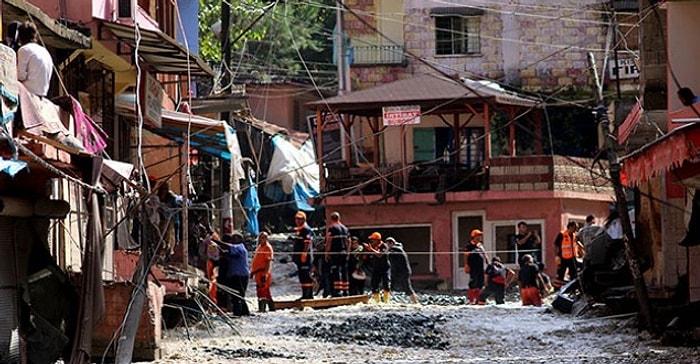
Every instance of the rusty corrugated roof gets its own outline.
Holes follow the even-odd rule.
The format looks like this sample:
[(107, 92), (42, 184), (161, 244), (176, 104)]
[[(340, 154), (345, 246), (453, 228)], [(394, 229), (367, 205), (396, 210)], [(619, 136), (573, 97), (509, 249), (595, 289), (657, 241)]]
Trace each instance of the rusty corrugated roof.
[(534, 107), (538, 106), (538, 101), (518, 94), (471, 80), (456, 80), (441, 76), (428, 74), (381, 85), (373, 88), (356, 91), (343, 95), (306, 104), (313, 108), (324, 107), (331, 108), (339, 112), (360, 111), (367, 113), (385, 106), (412, 105), (420, 105), (423, 109), (452, 107), (456, 104), (469, 103), (473, 104), (494, 103), (527, 107)]

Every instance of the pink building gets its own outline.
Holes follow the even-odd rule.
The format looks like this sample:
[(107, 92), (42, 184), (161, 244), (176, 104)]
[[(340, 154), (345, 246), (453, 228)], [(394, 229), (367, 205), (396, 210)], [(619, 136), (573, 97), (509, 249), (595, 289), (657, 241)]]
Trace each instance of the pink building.
[[(545, 102), (509, 90), (550, 93), (563, 89), (591, 92), (593, 83), (586, 63), (588, 48), (604, 49), (607, 32), (601, 25), (599, 1), (564, 1), (553, 7), (547, 2), (535, 2), (528, 7), (515, 4), (496, 4), (465, 0), (447, 4), (437, 1), (417, 0), (395, 1), (376, 0), (346, 3), (349, 10), (344, 13), (344, 27), (350, 46), (348, 89), (344, 95), (311, 104), (325, 128), (316, 154), (323, 156), (323, 203), (327, 212), (338, 210), (353, 233), (363, 238), (374, 230), (403, 242), (414, 266), (414, 278), (449, 290), (466, 288), (462, 254), (472, 229), (483, 230), (486, 250), (514, 266), (516, 253), (511, 240), (521, 220), (540, 232), (542, 238), (541, 255), (551, 276), (555, 271), (553, 238), (571, 221), (581, 222), (591, 213), (602, 223), (614, 198), (610, 185), (591, 174), (592, 159), (554, 150), (547, 134), (558, 120), (547, 119), (541, 107)], [(398, 109), (421, 117), (392, 125), (385, 115)], [(620, 80), (622, 90), (634, 87), (636, 77)], [(575, 19), (564, 15), (567, 9), (586, 8)], [(609, 77), (608, 69), (600, 57), (597, 65)], [(587, 137), (589, 143), (598, 137), (595, 130)], [(595, 122), (582, 117), (578, 125)], [(565, 47), (572, 44), (583, 44), (587, 47)]]

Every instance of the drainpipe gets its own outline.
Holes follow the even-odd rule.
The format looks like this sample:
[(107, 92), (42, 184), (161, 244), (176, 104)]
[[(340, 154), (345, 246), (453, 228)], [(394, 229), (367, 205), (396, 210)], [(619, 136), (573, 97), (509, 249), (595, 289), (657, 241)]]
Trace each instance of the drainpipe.
[(593, 54), (589, 52), (588, 57), (589, 64), (595, 77), (596, 86), (598, 91), (596, 97), (599, 104), (594, 110), (594, 113), (605, 134), (604, 137), (606, 153), (608, 158), (611, 182), (613, 183), (616, 199), (616, 206), (622, 225), (625, 237), (624, 239), (627, 252), (627, 260), (632, 276), (639, 307), (640, 320), (640, 328), (653, 331), (652, 313), (645, 281), (640, 268), (639, 257), (639, 248), (631, 226), (628, 211), (625, 190), (620, 180), (621, 166), (617, 152), (615, 148), (616, 142), (615, 137), (612, 133), (610, 127), (610, 121), (608, 117), (608, 110), (604, 102), (600, 86), (600, 81), (597, 76), (597, 71)]

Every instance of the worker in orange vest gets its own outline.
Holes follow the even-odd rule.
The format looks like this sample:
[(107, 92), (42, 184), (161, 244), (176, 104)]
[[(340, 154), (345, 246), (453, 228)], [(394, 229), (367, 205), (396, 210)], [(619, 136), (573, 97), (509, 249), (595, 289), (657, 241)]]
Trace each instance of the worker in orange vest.
[(271, 270), (274, 252), (268, 240), (268, 234), (265, 232), (261, 232), (258, 237), (258, 244), (251, 263), (251, 271), (250, 278), (255, 280), (256, 286), (256, 292), (258, 300), (258, 308), (259, 312), (265, 312), (269, 308), (270, 312), (274, 310), (274, 304), (271, 295), (270, 289), (272, 277)]
[(556, 255), (555, 259), (558, 267), (556, 279), (554, 280), (553, 285), (555, 289), (559, 289), (564, 283), (564, 279), (568, 270), (569, 277), (573, 278), (577, 277), (577, 263), (576, 259), (577, 255), (578, 245), (576, 241), (576, 232), (578, 229), (578, 224), (571, 220), (567, 225), (566, 229), (561, 231), (556, 237), (554, 242)]
[(474, 305), (478, 303), (478, 299), (484, 287), (485, 281), (485, 264), (488, 262), (485, 251), (483, 247), (483, 232), (477, 229), (473, 229), (470, 234), (471, 239), (465, 248), (464, 259), (464, 265), (465, 273), (469, 274), (468, 304)]

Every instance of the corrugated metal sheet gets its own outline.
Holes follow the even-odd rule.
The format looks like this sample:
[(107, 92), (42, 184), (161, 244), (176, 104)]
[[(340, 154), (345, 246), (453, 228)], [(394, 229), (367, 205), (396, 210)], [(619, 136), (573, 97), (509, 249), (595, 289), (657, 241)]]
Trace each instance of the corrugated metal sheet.
[(12, 344), (12, 333), (18, 326), (18, 299), (16, 269), (16, 260), (14, 242), (15, 236), (13, 219), (6, 217), (0, 217), (0, 256), (2, 260), (0, 263), (0, 357), (5, 359), (17, 354), (11, 350)]

